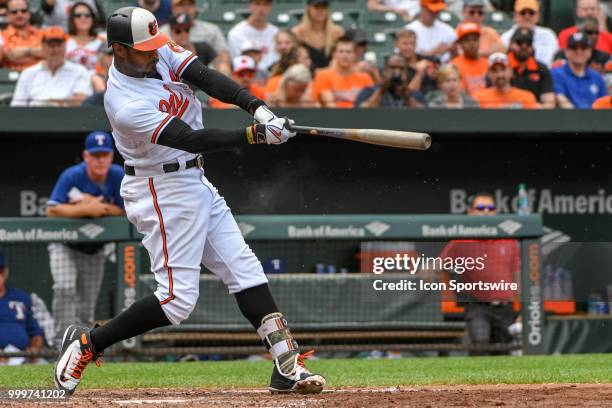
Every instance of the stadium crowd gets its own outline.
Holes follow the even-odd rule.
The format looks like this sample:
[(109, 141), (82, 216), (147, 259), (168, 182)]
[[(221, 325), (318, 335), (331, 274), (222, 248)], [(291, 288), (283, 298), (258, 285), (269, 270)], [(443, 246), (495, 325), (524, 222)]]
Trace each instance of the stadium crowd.
[[(132, 4), (149, 9), (157, 18), (161, 29), (177, 44), (192, 51), (206, 64), (231, 76), (272, 107), (345, 108), (393, 107), (416, 108), (585, 108), (612, 109), (612, 61), (612, 35), (608, 29), (607, 7), (598, 0), (576, 0), (575, 24), (556, 33), (551, 28), (540, 25), (542, 12), (539, 0), (515, 0), (513, 7), (513, 26), (504, 33), (485, 25), (485, 15), (495, 10), (490, 0), (367, 0), (369, 12), (395, 13), (407, 24), (393, 31), (394, 45), (392, 55), (373, 55), (368, 49), (371, 39), (363, 27), (343, 27), (333, 21), (330, 0), (307, 0), (301, 21), (289, 29), (280, 29), (270, 22), (274, 0), (248, 0), (248, 16), (227, 31), (227, 36), (200, 11), (195, 0), (137, 0)], [(70, 106), (102, 104), (108, 71), (112, 60), (112, 50), (106, 46), (104, 28), (105, 15), (113, 10), (105, 10), (97, 0), (43, 0), (36, 11), (26, 0), (0, 0), (0, 69), (20, 72), (10, 105), (15, 106)], [(455, 28), (439, 18), (442, 11), (455, 13), (459, 21)], [(225, 109), (233, 106), (202, 96), (203, 103), (213, 108)]]

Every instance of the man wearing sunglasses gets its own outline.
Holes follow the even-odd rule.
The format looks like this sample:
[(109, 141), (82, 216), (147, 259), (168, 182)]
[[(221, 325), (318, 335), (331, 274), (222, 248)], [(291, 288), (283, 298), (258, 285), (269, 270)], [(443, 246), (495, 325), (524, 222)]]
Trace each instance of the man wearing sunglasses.
[(31, 25), (30, 22), (31, 15), (28, 2), (25, 0), (9, 0), (7, 4), (7, 16), (8, 26), (2, 32), (0, 39), (0, 66), (11, 70), (20, 71), (37, 63), (42, 57), (42, 51), (41, 46), (42, 38), (42, 34), (41, 30)]
[(179, 14), (171, 16), (169, 20), (170, 34), (170, 39), (183, 48), (188, 50), (197, 55), (199, 60), (206, 65), (213, 63), (217, 56), (217, 54), (213, 48), (207, 42), (192, 42), (191, 39), (190, 34), (193, 27), (193, 21), (187, 13), (179, 13)]
[(516, 24), (509, 30), (502, 34), (502, 39), (506, 47), (510, 46), (511, 39), (515, 31), (519, 28), (526, 28), (534, 30), (534, 37), (533, 44), (536, 60), (540, 61), (550, 68), (552, 64), (554, 57), (558, 50), (558, 44), (556, 34), (549, 28), (540, 26), (537, 24), (540, 18), (540, 8), (538, 0), (516, 0), (514, 7), (514, 20)]
[[(598, 0), (577, 0), (576, 5), (576, 20), (578, 24), (564, 29), (559, 34), (559, 47), (562, 49), (567, 49), (569, 37), (573, 34), (579, 31), (584, 31), (587, 35), (595, 37), (595, 49), (610, 54), (612, 53), (612, 34), (603, 29), (606, 23), (600, 24), (603, 15), (603, 19), (605, 22), (605, 15), (602, 11)], [(590, 27), (588, 32), (580, 25), (588, 18), (593, 18), (597, 23), (594, 27)]]
[(479, 55), (486, 57), (496, 52), (505, 52), (506, 48), (499, 35), (496, 30), (491, 27), (483, 25), (485, 13), (485, 0), (465, 0), (462, 12), (462, 23), (472, 23), (477, 24), (480, 28), (480, 38)]
[[(517, 316), (513, 309), (513, 301), (518, 295), (515, 290), (473, 290), (460, 294), (459, 300), (465, 309), (465, 319), (471, 344), (476, 345), (485, 345), (501, 343), (511, 343), (513, 339), (508, 332), (508, 327), (515, 322)], [(472, 258), (485, 257), (484, 268), (480, 269), (471, 269), (459, 274), (449, 271), (450, 277), (463, 283), (482, 283), (519, 282), (520, 267), (519, 248), (516, 240), (506, 239), (491, 239), (487, 240), (452, 241), (445, 247), (440, 256), (442, 258)], [(496, 205), (494, 197), (488, 192), (478, 192), (468, 200), (468, 216), (491, 216), (496, 215)], [(487, 353), (477, 349), (469, 353), (473, 355), (482, 355)]]

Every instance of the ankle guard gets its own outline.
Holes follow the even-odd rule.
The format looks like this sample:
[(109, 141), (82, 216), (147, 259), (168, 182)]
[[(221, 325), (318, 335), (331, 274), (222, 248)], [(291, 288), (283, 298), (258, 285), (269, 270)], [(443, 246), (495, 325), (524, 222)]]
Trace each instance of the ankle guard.
[(281, 313), (270, 313), (262, 318), (261, 326), (256, 330), (275, 361), (278, 369), (281, 374), (288, 375), (292, 374), (295, 369), (299, 352), (298, 344), (293, 338), (290, 332), (287, 322)]

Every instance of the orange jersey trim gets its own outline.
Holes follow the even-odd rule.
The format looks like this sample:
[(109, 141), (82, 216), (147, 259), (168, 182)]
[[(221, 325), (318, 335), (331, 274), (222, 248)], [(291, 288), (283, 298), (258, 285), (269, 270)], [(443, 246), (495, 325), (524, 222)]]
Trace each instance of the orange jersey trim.
[(179, 67), (177, 70), (176, 74), (177, 78), (181, 76), (184, 69), (188, 64), (191, 61), (195, 58), (195, 54), (193, 54), (187, 58)]
[[(157, 141), (158, 136), (162, 129), (172, 117), (170, 113), (158, 126), (155, 130), (151, 138), (151, 143), (155, 144)], [(185, 111), (181, 112), (184, 113), (184, 112)]]
[(159, 208), (156, 192), (154, 186), (153, 179), (151, 176), (149, 179), (149, 185), (150, 189), (153, 199), (154, 206), (157, 213), (160, 224), (162, 239), (164, 258), (164, 268), (166, 268), (168, 273), (169, 285), (169, 297), (159, 302), (161, 306), (175, 299), (173, 292), (173, 287), (172, 268), (168, 266), (168, 258), (167, 241), (163, 219), (160, 207)]

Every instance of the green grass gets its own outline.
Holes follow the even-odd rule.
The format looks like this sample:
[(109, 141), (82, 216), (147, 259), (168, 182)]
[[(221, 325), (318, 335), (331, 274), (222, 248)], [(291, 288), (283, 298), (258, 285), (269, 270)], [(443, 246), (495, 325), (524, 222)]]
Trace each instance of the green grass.
[[(499, 357), (475, 357), (419, 358), (388, 360), (337, 359), (312, 361), (307, 365), (311, 370), (325, 374), (330, 386), (397, 386), (449, 384), (552, 383), (612, 383), (612, 355), (590, 355)], [(92, 365), (87, 369), (80, 387), (101, 388), (169, 388), (173, 387), (192, 388), (238, 388), (267, 386), (271, 370), (270, 362), (233, 361), (228, 362), (162, 363), (105, 363), (99, 368)], [(51, 365), (0, 367), (0, 388), (48, 388), (53, 386)]]

